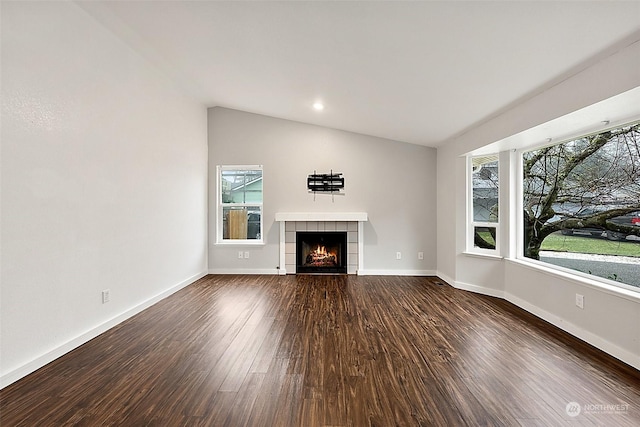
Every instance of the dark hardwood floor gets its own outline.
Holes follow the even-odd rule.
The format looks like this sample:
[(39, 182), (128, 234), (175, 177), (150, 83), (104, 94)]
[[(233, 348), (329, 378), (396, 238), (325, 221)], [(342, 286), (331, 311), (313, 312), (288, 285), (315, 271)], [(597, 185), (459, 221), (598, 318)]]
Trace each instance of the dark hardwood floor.
[[(124, 426), (524, 426), (640, 426), (640, 373), (505, 301), (437, 285), (434, 278), (330, 276), (207, 276), (0, 392), (1, 426), (119, 425)], [(571, 401), (580, 404), (581, 413), (570, 417), (566, 407)]]

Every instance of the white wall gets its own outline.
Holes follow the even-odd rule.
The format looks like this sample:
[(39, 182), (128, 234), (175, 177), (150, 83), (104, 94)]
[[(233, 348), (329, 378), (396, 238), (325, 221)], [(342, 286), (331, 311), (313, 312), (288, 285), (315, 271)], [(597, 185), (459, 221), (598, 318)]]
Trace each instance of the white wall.
[[(622, 295), (580, 280), (574, 280), (560, 274), (539, 271), (519, 262), (476, 257), (465, 255), (465, 211), (466, 190), (464, 154), (597, 103), (640, 86), (640, 33), (635, 40), (627, 40), (625, 45), (613, 50), (578, 73), (559, 79), (560, 83), (543, 89), (536, 95), (451, 141), (438, 150), (438, 183), (452, 183), (451, 192), (439, 187), (437, 200), (438, 236), (438, 274), (455, 286), (491, 295), (501, 296), (640, 369), (640, 331), (637, 327), (640, 322), (640, 295)], [(578, 129), (602, 125), (597, 120), (607, 119), (613, 121), (627, 117), (627, 111), (609, 110), (606, 117), (596, 119), (596, 124), (586, 124), (568, 120), (566, 133), (570, 134)], [(516, 188), (501, 188), (501, 207), (508, 207)], [(585, 294), (585, 306), (583, 311), (575, 306), (575, 293)], [(520, 144), (529, 145), (545, 141), (527, 140), (527, 132), (518, 137)], [(503, 254), (514, 253), (506, 238)], [(514, 216), (514, 212), (501, 212), (501, 221)], [(503, 153), (501, 161), (509, 156)], [(498, 144), (503, 150), (508, 147)], [(455, 238), (450, 237), (455, 229)]]
[[(1, 373), (3, 386), (32, 371), (206, 272), (207, 230), (206, 208), (207, 176), (206, 109), (174, 91), (168, 79), (71, 2), (2, 2), (2, 172)], [(111, 289), (111, 303), (101, 304), (101, 290)]]
[[(210, 195), (209, 216), (209, 269), (213, 272), (274, 272), (279, 262), (279, 223), (274, 222), (275, 212), (368, 212), (369, 218), (364, 230), (364, 268), (368, 273), (427, 274), (434, 272), (436, 264), (435, 239), (436, 150), (430, 148), (217, 107), (209, 110), (209, 191)], [(216, 244), (216, 206), (215, 202), (216, 164), (260, 164), (264, 166), (264, 226), (266, 245), (260, 247), (250, 246), (243, 248), (251, 252), (250, 259), (237, 259), (238, 246), (226, 247)], [(306, 177), (316, 170), (319, 174), (331, 171), (344, 173), (346, 194), (334, 197), (324, 194), (313, 195), (307, 192)], [(396, 251), (402, 252), (404, 258), (396, 260)], [(418, 260), (418, 251), (424, 252), (424, 260)]]

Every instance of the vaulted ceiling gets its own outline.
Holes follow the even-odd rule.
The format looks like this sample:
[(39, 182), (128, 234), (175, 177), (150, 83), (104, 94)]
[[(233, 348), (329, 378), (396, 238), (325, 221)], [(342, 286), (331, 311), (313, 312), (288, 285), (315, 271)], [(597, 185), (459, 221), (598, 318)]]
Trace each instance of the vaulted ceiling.
[[(529, 1), (321, 2), (111, 1), (77, 3), (132, 47), (164, 70), (184, 91), (208, 107), (220, 106), (428, 146), (437, 146), (576, 73), (640, 37), (640, 2), (598, 1), (581, 2)], [(311, 107), (315, 101), (322, 101), (326, 108), (319, 113)]]

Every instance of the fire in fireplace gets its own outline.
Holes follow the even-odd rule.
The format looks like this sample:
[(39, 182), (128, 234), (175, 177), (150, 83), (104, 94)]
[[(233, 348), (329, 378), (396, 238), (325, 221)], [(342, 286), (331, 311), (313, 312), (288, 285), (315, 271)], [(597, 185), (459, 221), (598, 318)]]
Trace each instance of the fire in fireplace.
[(337, 251), (335, 248), (331, 248), (328, 252), (325, 246), (318, 245), (317, 248), (310, 251), (305, 258), (305, 262), (304, 265), (311, 266), (330, 267), (334, 267), (338, 265), (337, 255)]
[(347, 274), (347, 232), (296, 232), (296, 273), (322, 273)]

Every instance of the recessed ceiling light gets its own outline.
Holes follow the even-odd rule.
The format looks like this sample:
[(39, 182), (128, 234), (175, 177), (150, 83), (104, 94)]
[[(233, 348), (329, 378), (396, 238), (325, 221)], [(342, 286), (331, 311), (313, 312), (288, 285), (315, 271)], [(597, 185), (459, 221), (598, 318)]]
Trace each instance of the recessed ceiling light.
[(313, 108), (317, 111), (322, 111), (324, 109), (324, 105), (320, 102), (316, 102), (313, 104)]

